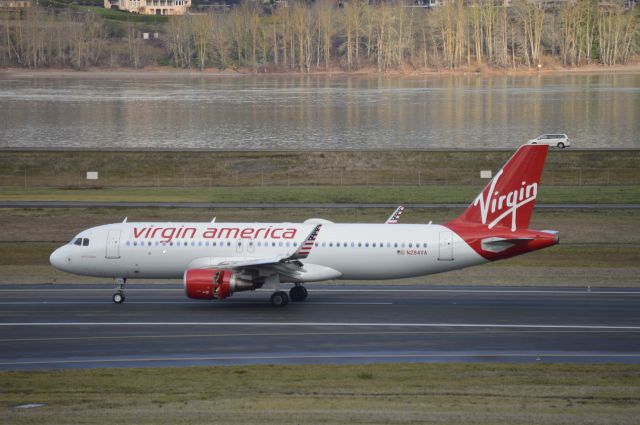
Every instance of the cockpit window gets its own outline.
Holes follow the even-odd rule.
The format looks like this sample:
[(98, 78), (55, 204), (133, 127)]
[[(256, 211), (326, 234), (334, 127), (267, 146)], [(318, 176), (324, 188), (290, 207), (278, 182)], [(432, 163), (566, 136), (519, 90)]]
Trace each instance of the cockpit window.
[(90, 241), (89, 238), (74, 238), (68, 243), (78, 246), (89, 246)]

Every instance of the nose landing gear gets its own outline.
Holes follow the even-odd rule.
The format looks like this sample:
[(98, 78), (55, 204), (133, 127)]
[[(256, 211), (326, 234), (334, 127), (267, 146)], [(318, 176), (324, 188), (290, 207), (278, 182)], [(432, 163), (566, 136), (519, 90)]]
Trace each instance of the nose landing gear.
[(113, 296), (112, 298), (114, 303), (119, 304), (123, 303), (125, 301), (124, 288), (126, 282), (126, 278), (117, 278), (116, 281), (116, 292)]

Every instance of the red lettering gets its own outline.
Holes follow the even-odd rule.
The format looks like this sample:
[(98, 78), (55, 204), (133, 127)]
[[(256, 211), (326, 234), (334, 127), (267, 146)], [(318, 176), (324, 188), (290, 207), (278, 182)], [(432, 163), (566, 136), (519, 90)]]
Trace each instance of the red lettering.
[(295, 238), (296, 233), (296, 229), (290, 228), (288, 229), (286, 229), (282, 236), (283, 238), (287, 239), (291, 239)]

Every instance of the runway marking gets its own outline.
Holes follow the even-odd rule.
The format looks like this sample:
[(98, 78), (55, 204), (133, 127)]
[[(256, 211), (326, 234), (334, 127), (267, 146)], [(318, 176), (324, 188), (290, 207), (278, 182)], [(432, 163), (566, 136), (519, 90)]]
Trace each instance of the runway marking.
[(540, 359), (547, 358), (626, 358), (631, 359), (640, 358), (640, 353), (628, 354), (613, 354), (599, 353), (593, 354), (571, 353), (567, 354), (557, 353), (532, 352), (528, 353), (477, 353), (473, 354), (465, 353), (427, 354), (420, 353), (410, 354), (333, 354), (301, 355), (239, 355), (176, 357), (117, 358), (111, 359), (84, 359), (62, 360), (42, 360), (7, 362), (0, 362), (0, 366), (18, 366), (60, 364), (87, 364), (110, 363), (177, 362), (220, 361), (238, 361), (310, 359), (373, 359), (450, 358), (503, 358), (507, 357)]
[[(389, 335), (460, 335), (464, 334), (477, 335), (477, 331), (473, 330), (467, 331), (417, 331), (369, 332), (365, 331), (353, 332), (313, 332), (245, 333), (190, 334), (127, 335), (107, 336), (67, 337), (37, 338), (12, 338), (0, 339), (0, 343), (33, 342), (81, 341), (94, 340), (118, 340), (159, 339), (202, 338), (249, 337), (259, 336), (263, 337), (267, 336), (272, 337), (287, 336), (285, 337), (297, 336), (302, 337), (325, 336), (367, 336), (374, 335), (378, 336)], [(503, 330), (502, 335), (513, 334), (521, 334), (525, 333), (534, 334), (574, 334), (583, 333), (587, 334), (602, 333), (617, 333), (621, 334), (630, 333), (634, 333), (637, 331), (623, 330), (603, 330), (599, 331), (579, 330), (525, 330), (521, 331)]]
[[(0, 302), (0, 305), (113, 305), (113, 301), (17, 301), (15, 302)], [(308, 301), (304, 304), (313, 305), (393, 305), (393, 302), (330, 302)], [(189, 304), (193, 305), (202, 304), (213, 304), (214, 299), (210, 302), (204, 301), (127, 301), (127, 304)], [(232, 301), (226, 303), (237, 305), (249, 304), (253, 305), (257, 302), (239, 301)]]
[(640, 331), (640, 326), (592, 325), (556, 325), (534, 324), (488, 324), (466, 323), (389, 323), (355, 322), (18, 322), (8, 323), (0, 323), (0, 327), (19, 327), (40, 326), (44, 327), (67, 326), (111, 326), (118, 327), (149, 326), (235, 326), (272, 327), (284, 326), (289, 327), (366, 327), (389, 328), (408, 328), (412, 327), (425, 328), (447, 327), (454, 328), (462, 328), (535, 329), (573, 329), (596, 330), (625, 330)]

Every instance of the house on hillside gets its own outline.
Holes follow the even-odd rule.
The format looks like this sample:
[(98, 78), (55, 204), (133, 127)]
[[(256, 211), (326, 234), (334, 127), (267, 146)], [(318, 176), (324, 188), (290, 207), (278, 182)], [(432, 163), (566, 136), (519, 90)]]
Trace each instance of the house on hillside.
[(104, 7), (108, 9), (115, 9), (125, 11), (132, 13), (150, 15), (182, 15), (186, 13), (191, 6), (191, 0), (104, 0)]
[(32, 5), (32, 0), (0, 0), (0, 9), (21, 9), (30, 8)]

